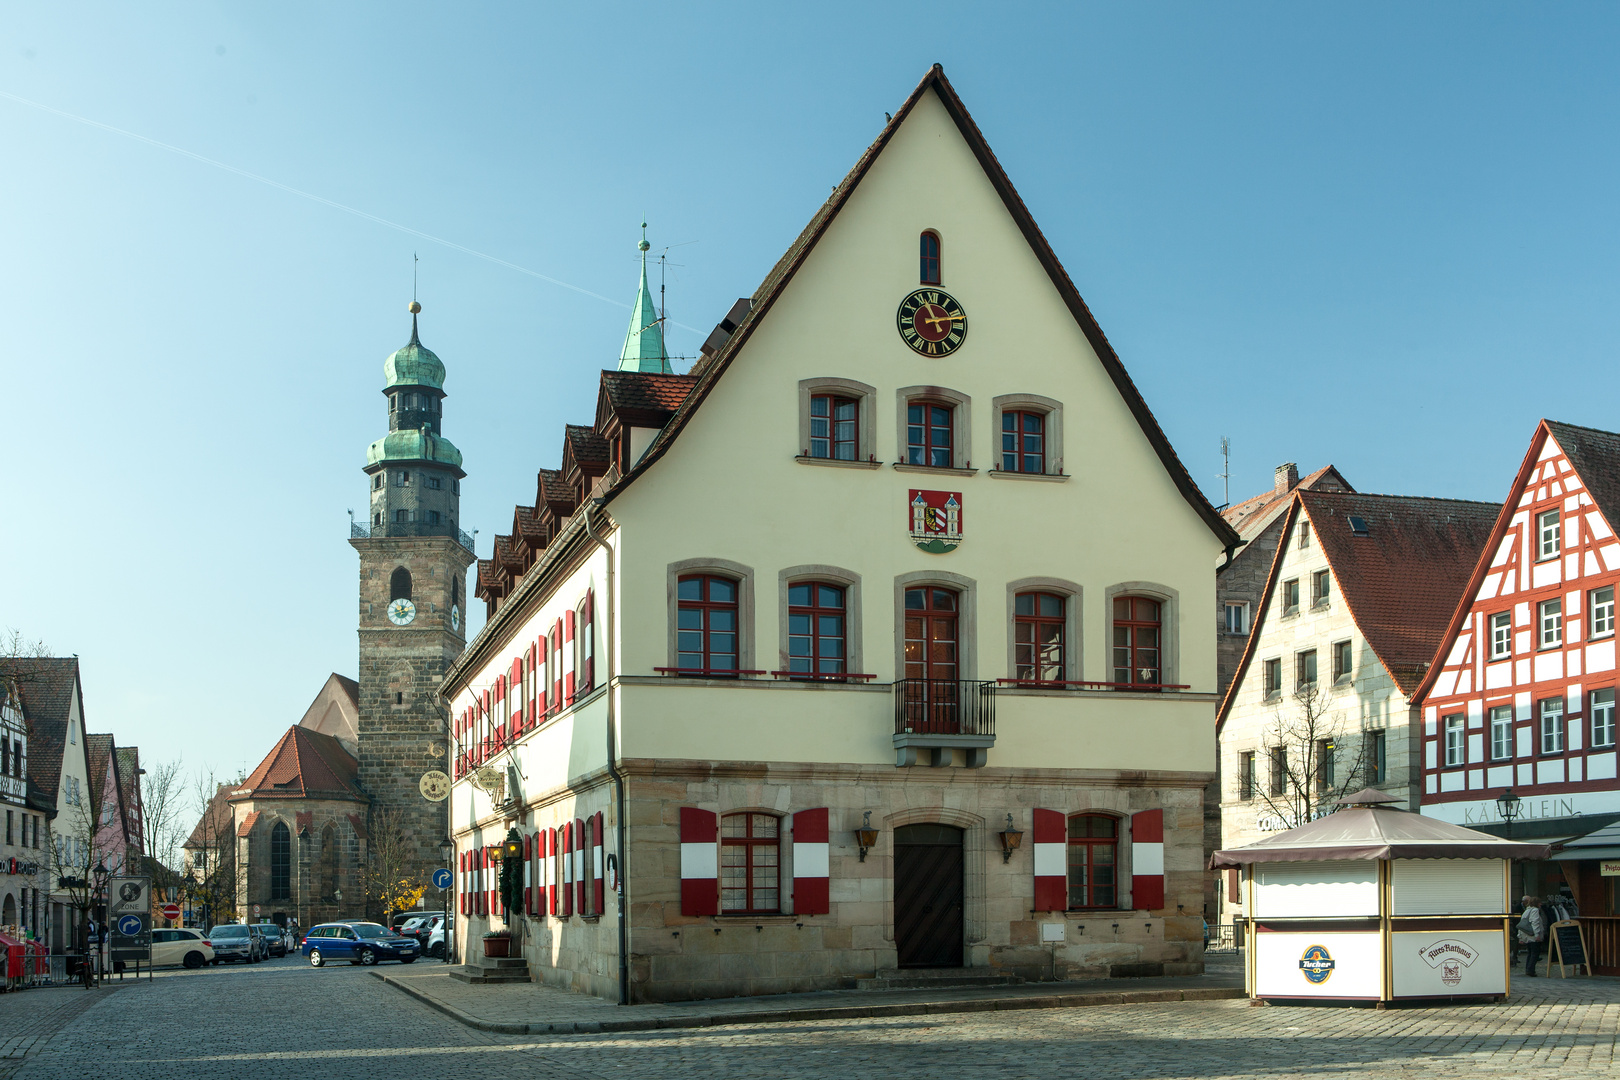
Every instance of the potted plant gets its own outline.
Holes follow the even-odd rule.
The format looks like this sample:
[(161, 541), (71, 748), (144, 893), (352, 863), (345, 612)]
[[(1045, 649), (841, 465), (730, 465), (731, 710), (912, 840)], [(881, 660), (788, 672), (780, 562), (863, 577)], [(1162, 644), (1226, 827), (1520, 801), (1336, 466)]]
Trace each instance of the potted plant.
[(504, 958), (510, 956), (510, 948), (511, 934), (509, 930), (498, 930), (488, 932), (483, 935), (484, 956), (491, 958)]

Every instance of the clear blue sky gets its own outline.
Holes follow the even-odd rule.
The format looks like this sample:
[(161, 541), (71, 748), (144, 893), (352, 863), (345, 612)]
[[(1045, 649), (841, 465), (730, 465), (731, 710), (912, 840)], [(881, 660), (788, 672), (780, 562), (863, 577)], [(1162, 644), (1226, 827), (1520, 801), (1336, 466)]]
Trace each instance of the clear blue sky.
[[(420, 251), (424, 339), (449, 366), (445, 430), (466, 455), (463, 515), (485, 554), (542, 467), (558, 464), (563, 423), (591, 421), (598, 370), (617, 357), (633, 295), (639, 221), (670, 254), (669, 318), (704, 332), (755, 285), (933, 61), (943, 64), (1196, 479), (1220, 503), (1218, 438), (1231, 436), (1234, 498), (1268, 486), (1275, 463), (1335, 464), (1362, 490), (1500, 500), (1540, 415), (1616, 430), (1618, 9), (1612, 5), (1196, 4), (293, 5), (17, 5), (0, 28), (0, 90), (182, 148), (613, 298), (596, 299), (136, 140), (0, 97), (1, 420), (12, 463), (0, 532), (0, 623), (82, 657), (90, 726), (189, 765), (253, 766), (332, 672), (356, 672), (356, 571), (344, 510), (366, 506), (363, 449), (386, 429), (380, 362), (407, 339), (412, 251)], [(674, 327), (671, 347), (693, 354), (703, 334)]]

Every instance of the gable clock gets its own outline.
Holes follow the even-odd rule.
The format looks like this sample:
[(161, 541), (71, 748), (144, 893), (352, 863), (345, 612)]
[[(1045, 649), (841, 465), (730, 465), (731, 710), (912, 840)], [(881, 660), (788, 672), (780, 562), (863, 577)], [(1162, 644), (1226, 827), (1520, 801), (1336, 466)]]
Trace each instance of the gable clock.
[(902, 301), (897, 312), (897, 328), (905, 343), (920, 354), (935, 357), (948, 355), (961, 347), (967, 332), (967, 322), (964, 308), (954, 297), (936, 288), (922, 288), (913, 292)]

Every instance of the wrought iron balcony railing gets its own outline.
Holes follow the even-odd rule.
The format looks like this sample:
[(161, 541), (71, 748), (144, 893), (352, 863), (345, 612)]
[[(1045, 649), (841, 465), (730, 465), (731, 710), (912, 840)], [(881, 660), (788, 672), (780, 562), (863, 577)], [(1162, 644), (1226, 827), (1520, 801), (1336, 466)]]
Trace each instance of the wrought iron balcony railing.
[(995, 742), (995, 683), (990, 681), (903, 679), (894, 683), (895, 705), (895, 732), (893, 738), (897, 766), (915, 765), (919, 760), (919, 751), (927, 751), (930, 764), (937, 766), (952, 764), (956, 749), (963, 750), (967, 767), (980, 767), (986, 763), (987, 751)]
[(458, 544), (471, 553), (476, 554), (474, 539), (464, 531), (446, 525), (417, 522), (389, 522), (369, 528), (351, 519), (351, 539), (360, 539), (390, 537), (428, 537), (447, 536), (456, 540)]

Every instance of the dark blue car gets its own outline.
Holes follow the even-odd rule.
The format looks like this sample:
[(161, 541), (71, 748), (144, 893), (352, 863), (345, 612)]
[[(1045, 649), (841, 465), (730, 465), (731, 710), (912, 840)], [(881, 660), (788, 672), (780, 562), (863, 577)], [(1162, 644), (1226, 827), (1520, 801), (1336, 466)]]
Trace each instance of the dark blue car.
[(385, 960), (397, 960), (406, 964), (414, 962), (420, 954), (420, 944), (413, 938), (401, 936), (388, 927), (373, 922), (353, 921), (321, 924), (311, 928), (301, 944), (301, 952), (308, 957), (312, 967), (320, 967), (330, 961), (346, 960), (355, 965), (372, 965)]

